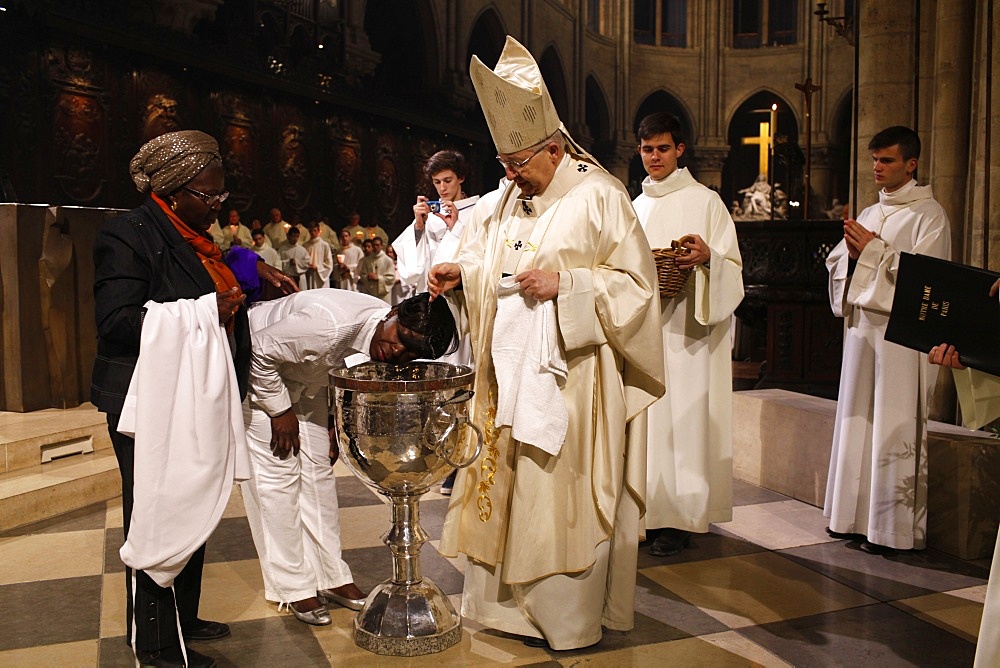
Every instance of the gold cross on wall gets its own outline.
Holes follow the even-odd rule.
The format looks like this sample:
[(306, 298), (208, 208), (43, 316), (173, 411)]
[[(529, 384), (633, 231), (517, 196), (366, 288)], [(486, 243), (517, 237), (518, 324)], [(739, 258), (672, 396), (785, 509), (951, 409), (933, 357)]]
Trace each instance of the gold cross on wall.
[(759, 149), (759, 174), (765, 174), (769, 180), (768, 159), (769, 148), (771, 142), (770, 127), (770, 123), (762, 121), (759, 125), (759, 135), (752, 137), (742, 137), (742, 144), (745, 145), (757, 144)]

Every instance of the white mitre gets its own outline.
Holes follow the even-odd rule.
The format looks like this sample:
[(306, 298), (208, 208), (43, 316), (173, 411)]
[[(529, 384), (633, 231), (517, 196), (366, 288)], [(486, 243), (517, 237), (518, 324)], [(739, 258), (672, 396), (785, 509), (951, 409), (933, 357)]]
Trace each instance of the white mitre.
[(536, 62), (525, 47), (508, 35), (504, 48), (494, 70), (489, 69), (475, 54), (470, 64), (470, 75), (498, 153), (511, 154), (537, 145), (560, 129), (569, 145), (570, 152), (602, 168), (599, 162), (579, 145), (571, 136), (559, 117)]

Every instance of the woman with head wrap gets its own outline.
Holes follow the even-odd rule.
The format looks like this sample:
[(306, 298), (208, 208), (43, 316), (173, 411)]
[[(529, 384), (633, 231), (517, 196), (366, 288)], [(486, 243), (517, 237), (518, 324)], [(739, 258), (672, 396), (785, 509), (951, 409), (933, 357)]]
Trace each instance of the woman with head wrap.
[[(246, 392), (250, 355), (250, 338), (244, 296), (207, 231), (228, 196), (217, 141), (200, 131), (182, 131), (164, 134), (143, 145), (130, 164), (131, 175), (139, 191), (148, 196), (141, 206), (105, 223), (94, 244), (95, 284), (94, 289), (98, 342), (91, 389), (91, 400), (106, 416), (122, 476), (124, 527), (126, 538), (150, 527), (132, 526), (133, 502), (143, 488), (133, 486), (137, 470), (135, 439), (117, 431), (140, 353), (144, 320), (155, 306), (185, 303), (214, 294), (219, 324), (226, 327), (222, 339), (228, 339), (240, 397)], [(212, 666), (215, 660), (182, 646), (178, 626), (186, 642), (215, 639), (229, 635), (228, 625), (197, 618), (204, 553), (203, 541), (186, 559), (186, 564), (172, 579), (172, 589), (159, 585), (146, 571), (127, 569), (128, 638), (141, 665), (171, 666), (175, 665)], [(258, 267), (261, 277), (288, 292), (296, 290), (277, 271), (260, 261)], [(170, 378), (163, 378), (164, 388), (172, 387)], [(172, 442), (166, 444), (169, 450), (182, 445)]]

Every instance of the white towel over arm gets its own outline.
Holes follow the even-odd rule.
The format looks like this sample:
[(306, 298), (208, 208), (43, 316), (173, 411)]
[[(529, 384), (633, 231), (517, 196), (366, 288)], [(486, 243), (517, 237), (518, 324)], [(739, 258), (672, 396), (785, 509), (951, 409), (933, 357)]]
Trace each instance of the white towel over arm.
[(134, 505), (128, 539), (119, 552), (124, 564), (146, 572), (158, 585), (168, 588), (194, 552), (205, 543), (218, 524), (229, 499), (234, 480), (248, 479), (249, 465), (238, 387), (226, 331), (219, 325), (216, 293), (163, 304), (148, 301), (141, 336), (140, 353), (119, 424), (119, 431), (135, 438), (134, 479)]
[(492, 354), (498, 386), (496, 427), (510, 426), (515, 439), (539, 448), (552, 455), (557, 455), (567, 435), (568, 415), (560, 389), (565, 383), (568, 371), (565, 355), (559, 344), (554, 300), (538, 301), (524, 294), (511, 276), (500, 279), (497, 294), (497, 309), (492, 346)]

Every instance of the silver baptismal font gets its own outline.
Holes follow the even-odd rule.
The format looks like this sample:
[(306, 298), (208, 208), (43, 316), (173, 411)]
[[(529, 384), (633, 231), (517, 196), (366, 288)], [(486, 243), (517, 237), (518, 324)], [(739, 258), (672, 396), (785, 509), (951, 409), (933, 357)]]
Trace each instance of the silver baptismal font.
[(412, 656), (442, 651), (461, 640), (461, 619), (444, 593), (430, 579), (420, 576), (419, 551), (428, 537), (419, 524), (419, 497), (454, 470), (474, 462), (482, 446), (482, 432), (468, 420), (468, 405), (475, 373), (468, 367), (435, 362), (414, 362), (396, 365), (371, 362), (333, 372), (336, 427), (341, 459), (359, 479), (391, 500), (392, 526), (383, 537), (393, 556), (393, 576), (371, 591), (363, 608), (355, 617), (355, 644), (374, 653), (395, 656)]

